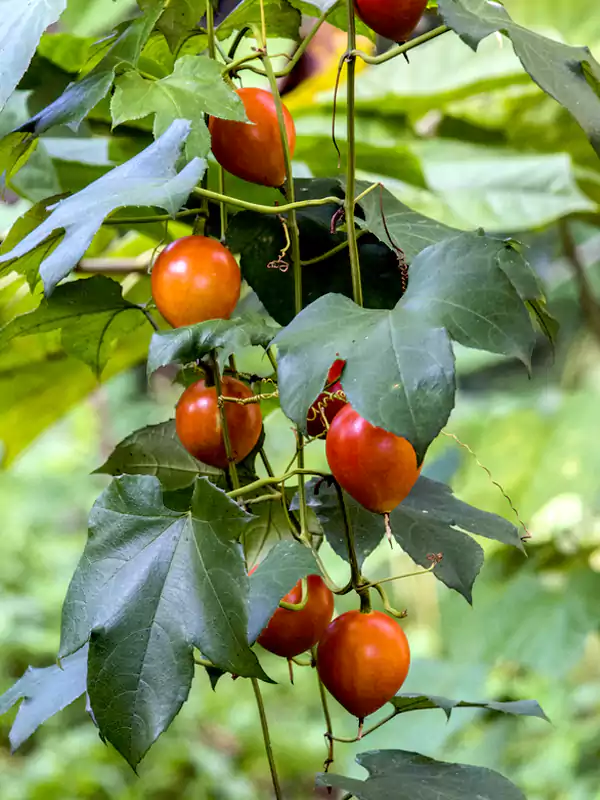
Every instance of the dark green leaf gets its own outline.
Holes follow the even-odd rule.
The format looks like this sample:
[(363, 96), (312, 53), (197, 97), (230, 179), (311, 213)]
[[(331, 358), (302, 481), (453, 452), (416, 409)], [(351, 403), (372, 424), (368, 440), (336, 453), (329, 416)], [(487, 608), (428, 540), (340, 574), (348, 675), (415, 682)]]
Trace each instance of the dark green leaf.
[(241, 309), (243, 313), (228, 320), (218, 319), (154, 334), (151, 343), (148, 358), (148, 374), (169, 363), (190, 363), (206, 355), (215, 349), (219, 349), (221, 358), (226, 358), (240, 348), (251, 345), (268, 345), (279, 330), (279, 326), (267, 317), (251, 311), (246, 314), (239, 306), (234, 315)]
[(193, 458), (181, 444), (176, 434), (174, 420), (146, 427), (134, 432), (121, 441), (107, 460), (96, 472), (115, 476), (124, 474), (135, 475), (141, 474), (152, 475), (158, 478), (165, 490), (172, 491), (190, 486), (198, 475), (205, 475), (219, 485), (224, 475), (223, 471), (204, 464)]
[(510, 39), (516, 54), (531, 77), (541, 88), (569, 111), (586, 133), (596, 151), (600, 156), (600, 102), (594, 85), (600, 80), (600, 65), (586, 47), (575, 47), (551, 40), (516, 24), (501, 5), (483, 0), (439, 0), (439, 9), (444, 20), (471, 48), (476, 49), (480, 41), (493, 33), (500, 31)]
[(498, 773), (485, 768), (437, 761), (413, 752), (395, 750), (382, 750), (363, 753), (357, 756), (357, 762), (368, 771), (369, 777), (364, 781), (331, 774), (321, 774), (317, 776), (317, 785), (337, 788), (350, 793), (358, 800), (456, 800), (525, 800), (523, 793), (509, 781)]
[(104, 276), (95, 276), (88, 279), (70, 282), (61, 286), (47, 299), (43, 299), (39, 307), (33, 311), (15, 318), (0, 330), (0, 347), (4, 345), (16, 336), (25, 336), (60, 329), (62, 333), (62, 343), (67, 352), (87, 364), (96, 374), (100, 375), (118, 339), (134, 330), (146, 320), (141, 309), (123, 298), (121, 284)]
[[(286, 0), (265, 0), (264, 7), (267, 34), (271, 37), (286, 38), (296, 40), (299, 36), (299, 30), (301, 19), (300, 13)], [(227, 38), (236, 31), (248, 26), (261, 24), (261, 11), (260, 4), (254, 0), (243, 0), (235, 8), (217, 27), (217, 35), (219, 39)]]
[(73, 702), (86, 691), (87, 655), (89, 649), (85, 646), (62, 661), (60, 666), (56, 664), (45, 668), (29, 668), (21, 678), (4, 694), (0, 698), (0, 716), (6, 713), (15, 703), (22, 700), (9, 737), (12, 749), (16, 750), (24, 741), (30, 737), (41, 724)]
[[(413, 211), (402, 203), (385, 188), (376, 188), (360, 201), (359, 205), (364, 210), (366, 227), (386, 245), (394, 245), (402, 249), (409, 264), (423, 249), (456, 235), (459, 231)], [(357, 194), (368, 188), (371, 184), (365, 181), (357, 181)], [(391, 243), (387, 230), (392, 237)]]
[(0, 23), (0, 54), (3, 66), (0, 76), (0, 109), (3, 107), (24, 74), (30, 62), (42, 35), (49, 26), (56, 22), (66, 7), (66, 0), (31, 0), (26, 3), (4, 3)]
[(165, 506), (157, 479), (147, 476), (127, 476), (115, 479), (98, 500), (91, 513), (88, 544), (70, 586), (64, 606), (61, 653), (68, 654), (91, 635), (88, 680), (91, 705), (102, 735), (134, 766), (178, 712), (189, 691), (193, 674), (193, 649), (194, 645), (217, 666), (244, 676), (266, 677), (247, 641), (247, 613), (248, 583), (242, 549), (237, 541), (250, 516), (205, 478), (196, 481), (190, 510), (179, 512)]
[(55, 126), (66, 124), (76, 131), (83, 120), (92, 109), (105, 97), (112, 85), (114, 78), (114, 69), (99, 71), (94, 71), (86, 77), (78, 81), (70, 83), (60, 97), (25, 123), (21, 129), (39, 134)]
[(528, 700), (505, 702), (477, 702), (457, 701), (432, 695), (406, 694), (397, 695), (390, 701), (398, 713), (404, 713), (410, 711), (432, 709), (442, 709), (449, 721), (454, 708), (474, 708), (500, 712), (520, 716), (537, 717), (549, 721), (538, 702), (533, 700)]
[(125, 164), (114, 169), (88, 186), (80, 192), (59, 202), (51, 208), (51, 215), (20, 242), (14, 249), (0, 257), (0, 263), (25, 255), (44, 242), (57, 231), (65, 230), (64, 238), (51, 254), (41, 263), (40, 272), (47, 294), (51, 293), (57, 283), (69, 273), (83, 255), (106, 216), (117, 208), (125, 206), (158, 206), (173, 214), (179, 209), (199, 179), (205, 167), (204, 161), (196, 160), (187, 165), (177, 175), (175, 165), (182, 145), (191, 129), (188, 122), (180, 120), (173, 123), (167, 132), (157, 141)]
[(127, 120), (138, 119), (155, 113), (154, 134), (157, 139), (175, 119), (187, 119), (192, 127), (185, 146), (187, 159), (206, 156), (210, 150), (210, 135), (204, 119), (205, 114), (241, 121), (246, 119), (243, 104), (237, 95), (223, 80), (221, 69), (216, 61), (204, 56), (185, 56), (176, 61), (173, 73), (158, 81), (145, 80), (135, 71), (126, 72), (116, 83), (115, 92), (111, 101), (111, 113), (114, 125), (118, 125)]
[(520, 297), (518, 287), (526, 289), (526, 299), (534, 299), (539, 293), (537, 282), (533, 281), (534, 294), (530, 294), (531, 270), (518, 252), (501, 240), (479, 234), (465, 233), (428, 248), (420, 253), (411, 264), (408, 289), (401, 302), (401, 306), (412, 311), (433, 326), (443, 326), (454, 339), (467, 346), (518, 358), (529, 366), (535, 339), (535, 332), (527, 309)]
[(361, 309), (347, 298), (337, 295), (326, 295), (303, 310), (275, 339), (278, 351), (280, 401), (283, 410), (302, 430), (306, 430), (306, 414), (323, 387), (328, 369), (337, 356), (346, 360), (343, 382), (345, 392), (356, 411), (373, 424), (407, 438), (413, 445), (421, 461), (428, 446), (445, 424), (454, 404), (454, 362), (450, 342), (444, 329), (429, 327), (416, 316), (397, 306), (392, 312)]
[(310, 574), (321, 574), (316, 561), (310, 549), (297, 541), (280, 541), (274, 546), (250, 577), (248, 640), (253, 643), (275, 612), (281, 599), (294, 587), (299, 580)]

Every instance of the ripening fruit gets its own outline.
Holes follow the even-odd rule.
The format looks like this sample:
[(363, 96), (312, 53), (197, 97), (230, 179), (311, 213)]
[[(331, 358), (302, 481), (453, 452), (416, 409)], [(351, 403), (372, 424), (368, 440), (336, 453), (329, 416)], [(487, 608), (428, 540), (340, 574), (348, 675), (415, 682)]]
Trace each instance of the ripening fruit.
[(330, 368), (326, 380), (325, 389), (311, 406), (307, 415), (307, 431), (309, 436), (314, 437), (320, 436), (327, 432), (327, 425), (324, 420), (330, 425), (336, 415), (347, 403), (340, 380), (345, 363), (343, 359), (337, 359)]
[(340, 615), (330, 624), (320, 640), (317, 650), (317, 668), (320, 679), (327, 689), (342, 706), (361, 720), (381, 707), (397, 693), (406, 679), (410, 664), (410, 651), (407, 638), (399, 624), (392, 618), (381, 612), (373, 611), (366, 613), (355, 610)]
[[(213, 117), (209, 121), (209, 129), (211, 133), (212, 151), (219, 164), (232, 174), (247, 181), (265, 186), (278, 187), (282, 186), (286, 177), (284, 156), (274, 98), (271, 92), (257, 88), (248, 87), (239, 89), (237, 93), (243, 102), (247, 117), (251, 124)], [(291, 156), (294, 152), (296, 136), (294, 121), (284, 104), (283, 109), (285, 125)]]
[(375, 32), (381, 36), (396, 42), (406, 42), (418, 23), (427, 5), (427, 0), (354, 0), (355, 12), (363, 22)]
[(157, 258), (151, 273), (151, 282), (153, 298), (160, 313), (173, 327), (180, 327), (214, 319), (228, 319), (234, 310), (240, 297), (241, 276), (239, 267), (231, 252), (218, 241), (207, 237), (191, 235), (177, 240), (167, 245)]
[(371, 424), (363, 418), (348, 404), (335, 417), (329, 429), (326, 441), (326, 455), (331, 472), (340, 485), (357, 501), (369, 510), (378, 513), (389, 513), (409, 494), (419, 476), (421, 468), (417, 466), (417, 459), (414, 449), (408, 440)]
[[(303, 609), (295, 611), (279, 607), (257, 640), (265, 649), (281, 657), (291, 658), (312, 648), (320, 639), (332, 618), (334, 607), (334, 599), (332, 593), (319, 575), (309, 575), (307, 579), (307, 602)], [(302, 600), (302, 588), (300, 580), (296, 585), (283, 599), (287, 602), (297, 604)]]
[[(177, 404), (175, 421), (177, 434), (185, 449), (196, 458), (209, 465), (224, 469), (229, 465), (222, 433), (221, 419), (217, 402), (217, 392), (214, 386), (207, 387), (204, 380), (199, 380), (185, 389)], [(225, 402), (224, 407), (234, 464), (242, 461), (253, 449), (260, 438), (262, 427), (262, 418), (259, 404), (250, 404), (242, 405), (231, 402)], [(222, 395), (244, 399), (254, 396), (252, 391), (244, 384), (233, 378), (222, 376)]]

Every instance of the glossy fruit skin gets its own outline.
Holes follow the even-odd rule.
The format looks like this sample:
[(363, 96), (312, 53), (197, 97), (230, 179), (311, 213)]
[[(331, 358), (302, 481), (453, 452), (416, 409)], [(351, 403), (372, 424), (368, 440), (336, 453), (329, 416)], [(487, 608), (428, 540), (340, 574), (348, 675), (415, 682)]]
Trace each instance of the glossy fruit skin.
[(355, 12), (363, 22), (375, 32), (381, 36), (396, 42), (406, 42), (417, 25), (427, 5), (427, 0), (354, 0)]
[(217, 240), (202, 236), (191, 235), (177, 240), (167, 245), (157, 258), (151, 273), (152, 294), (160, 313), (173, 327), (180, 327), (214, 319), (228, 319), (234, 310), (240, 297), (241, 279), (240, 269), (232, 253)]
[(326, 440), (326, 455), (331, 472), (340, 485), (357, 501), (369, 510), (378, 513), (389, 513), (410, 493), (420, 473), (415, 452), (410, 442), (403, 438), (372, 425), (362, 417), (348, 404), (337, 414), (330, 427)]
[[(291, 658), (312, 648), (320, 639), (330, 622), (334, 611), (334, 596), (319, 575), (309, 575), (307, 579), (308, 601), (302, 610), (294, 611), (279, 607), (257, 640), (265, 649), (281, 657)], [(290, 603), (300, 603), (302, 598), (302, 588), (300, 580), (296, 585), (283, 599)]]
[[(275, 103), (272, 93), (262, 89), (249, 87), (236, 90), (243, 102), (248, 120), (253, 124), (211, 117), (209, 121), (212, 143), (212, 151), (219, 164), (232, 174), (247, 181), (265, 186), (278, 187), (282, 186), (286, 177), (284, 157), (279, 128)], [(296, 133), (293, 118), (284, 104), (283, 109), (285, 125), (291, 156), (295, 150)]]
[[(175, 418), (177, 434), (182, 444), (189, 453), (206, 464), (223, 469), (228, 467), (215, 386), (207, 387), (204, 380), (200, 380), (186, 388), (178, 401)], [(262, 417), (259, 404), (240, 405), (227, 401), (224, 406), (234, 463), (238, 463), (250, 453), (260, 438), (262, 427)], [(243, 383), (233, 378), (224, 376), (222, 380), (222, 395), (244, 399), (252, 396), (252, 391)]]
[(336, 415), (347, 403), (340, 379), (346, 361), (338, 358), (329, 369), (325, 385), (325, 389), (311, 406), (307, 415), (307, 431), (309, 436), (316, 437), (326, 434), (327, 428), (322, 413), (330, 426)]
[(406, 679), (410, 664), (410, 650), (407, 638), (399, 624), (391, 617), (378, 611), (363, 613), (354, 609), (339, 616), (330, 624), (320, 640), (317, 650), (317, 668), (320, 679), (331, 694), (345, 709), (361, 720), (381, 707), (397, 693)]

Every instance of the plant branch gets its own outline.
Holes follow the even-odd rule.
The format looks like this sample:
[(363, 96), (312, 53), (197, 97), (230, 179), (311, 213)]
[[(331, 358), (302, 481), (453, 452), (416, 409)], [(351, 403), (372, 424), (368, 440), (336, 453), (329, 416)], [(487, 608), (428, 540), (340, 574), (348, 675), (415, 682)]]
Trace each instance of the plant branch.
[(356, 57), (353, 53), (356, 47), (355, 13), (353, 0), (347, 0), (348, 16), (348, 53), (346, 57), (347, 69), (347, 153), (346, 176), (346, 194), (344, 204), (352, 282), (353, 299), (357, 305), (362, 306), (363, 302), (359, 254), (357, 243), (355, 223), (356, 161), (355, 122), (355, 83)]
[(354, 743), (362, 739), (396, 717), (400, 713), (398, 710), (394, 710), (391, 714), (384, 718), (374, 725), (361, 733), (360, 737), (347, 738), (345, 737), (332, 737), (332, 741), (343, 743)]
[[(329, 709), (328, 700), (325, 688), (319, 676), (317, 670), (316, 672), (321, 703), (326, 726), (325, 738), (328, 750), (324, 765), (324, 772), (328, 772), (330, 766), (334, 761), (334, 743), (332, 721)], [(313, 661), (316, 665), (316, 648), (312, 648), (312, 652)]]
[(237, 488), (232, 491), (228, 492), (228, 496), (233, 499), (244, 495), (266, 486), (279, 484), (299, 475), (307, 475), (321, 477), (329, 477), (329, 473), (314, 470), (298, 468), (290, 471), (281, 476), (263, 478), (259, 479), (240, 488)]
[(596, 298), (582, 262), (580, 258), (568, 219), (563, 218), (559, 222), (559, 227), (564, 255), (570, 266), (575, 278), (578, 287), (580, 304), (586, 324), (596, 339), (600, 344), (600, 301)]
[(405, 43), (392, 48), (384, 53), (377, 56), (372, 56), (355, 49), (355, 45), (351, 48), (349, 48), (351, 56), (360, 58), (361, 60), (370, 65), (376, 65), (384, 63), (446, 33), (451, 30), (448, 26), (442, 25), (428, 32)]
[(259, 713), (265, 748), (268, 760), (276, 800), (283, 800), (283, 796), (279, 780), (271, 742), (269, 728), (259, 683), (257, 678), (252, 678), (251, 681), (254, 692)]
[(206, 197), (217, 202), (223, 201), (230, 205), (259, 213), (268, 214), (278, 214), (285, 213), (302, 208), (312, 207), (333, 204), (340, 206), (344, 203), (340, 198), (334, 196), (302, 201), (296, 201), (276, 206), (271, 206), (253, 203), (198, 187), (195, 187), (191, 192), (198, 197)]
[(236, 466), (233, 457), (227, 419), (222, 394), (222, 385), (220, 371), (216, 352), (214, 352), (211, 361), (211, 365), (213, 372), (221, 425), (223, 439), (228, 465), (229, 476), (234, 490), (240, 490), (240, 484)]
[[(346, 240), (342, 242), (327, 252), (311, 259), (305, 261), (301, 261), (302, 266), (309, 266), (326, 260), (347, 248), (349, 243), (347, 238)], [(366, 230), (360, 230), (356, 232), (356, 239), (357, 239), (369, 232)]]
[(369, 587), (365, 586), (365, 582), (362, 576), (357, 556), (353, 529), (342, 489), (336, 481), (335, 486), (342, 515), (344, 524), (344, 530), (351, 571), (351, 583), (352, 587), (358, 594), (360, 598), (362, 612), (367, 613), (371, 610)]

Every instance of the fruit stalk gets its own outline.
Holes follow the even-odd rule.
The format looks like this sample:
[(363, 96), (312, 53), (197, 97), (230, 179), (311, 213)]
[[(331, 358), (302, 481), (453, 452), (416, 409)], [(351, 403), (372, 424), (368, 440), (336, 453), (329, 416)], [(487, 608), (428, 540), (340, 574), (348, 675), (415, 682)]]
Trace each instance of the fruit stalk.
[(354, 535), (342, 489), (336, 481), (335, 485), (344, 523), (344, 529), (351, 571), (351, 585), (360, 597), (360, 611), (367, 614), (371, 611), (370, 592), (368, 586), (365, 586), (360, 569), (357, 556)]
[(231, 442), (224, 404), (222, 400), (222, 388), (220, 371), (216, 351), (211, 358), (211, 363), (218, 401), (218, 405), (224, 445), (228, 463), (228, 469), (232, 487), (235, 491), (240, 489), (240, 484), (236, 466), (233, 459), (232, 454)]
[(355, 204), (356, 182), (355, 174), (356, 164), (355, 125), (355, 75), (356, 57), (354, 53), (356, 46), (356, 32), (353, 0), (347, 0), (348, 16), (348, 41), (346, 61), (347, 67), (347, 140), (346, 193), (344, 207), (347, 232), (352, 282), (353, 297), (356, 304), (362, 307), (363, 301), (359, 255), (355, 225)]

